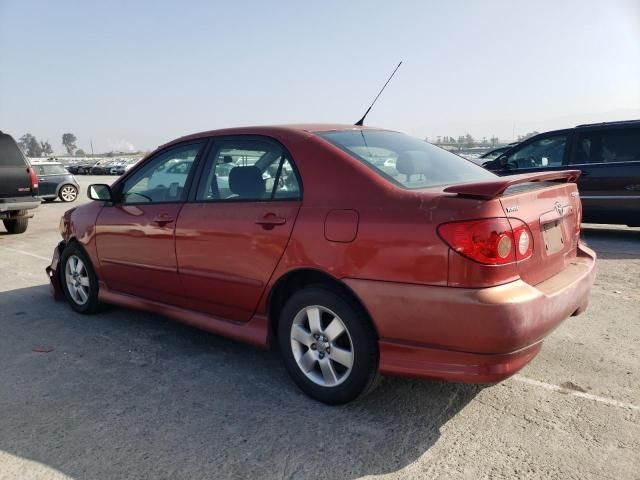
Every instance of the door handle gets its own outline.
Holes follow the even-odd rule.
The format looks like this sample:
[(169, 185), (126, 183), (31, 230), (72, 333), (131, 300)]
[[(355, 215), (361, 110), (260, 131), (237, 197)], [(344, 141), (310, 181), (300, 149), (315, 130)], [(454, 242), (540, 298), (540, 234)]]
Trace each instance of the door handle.
[(165, 214), (161, 214), (153, 219), (153, 220), (150, 222), (159, 226), (164, 226), (170, 223), (174, 222), (174, 218), (170, 217), (169, 216)]
[(286, 223), (286, 218), (277, 216), (277, 215), (272, 213), (268, 213), (261, 218), (255, 221), (256, 224), (260, 225), (266, 230), (272, 229), (276, 226), (283, 225)]

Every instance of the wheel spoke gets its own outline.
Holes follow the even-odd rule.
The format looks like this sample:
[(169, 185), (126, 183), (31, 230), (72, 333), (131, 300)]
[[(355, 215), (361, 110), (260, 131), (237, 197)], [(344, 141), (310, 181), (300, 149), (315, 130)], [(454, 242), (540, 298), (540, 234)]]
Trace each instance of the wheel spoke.
[(344, 332), (344, 327), (342, 323), (338, 318), (334, 318), (325, 330), (324, 333), (327, 337), (329, 341), (334, 341), (338, 337)]
[(84, 266), (83, 262), (78, 258), (76, 258), (76, 267), (74, 271), (79, 274), (81, 273)]
[(346, 367), (347, 368), (351, 368), (353, 364), (353, 354), (351, 351), (343, 349), (338, 347), (332, 346), (330, 351), (329, 358), (334, 361)]
[(83, 277), (80, 277), (80, 284), (85, 287), (90, 287), (89, 278), (85, 276), (81, 276)]
[(86, 302), (87, 298), (88, 300), (88, 295), (84, 288), (82, 287), (78, 287), (77, 290), (79, 297), (82, 303)]
[(329, 358), (325, 356), (325, 358), (319, 360), (320, 367), (323, 377), (325, 384), (329, 386), (337, 383), (337, 376), (334, 368)]
[(312, 369), (314, 365), (316, 360), (314, 352), (311, 350), (307, 350), (307, 352), (300, 358), (299, 363), (300, 366), (305, 373), (307, 373)]
[(320, 311), (318, 307), (310, 307), (306, 309), (307, 318), (308, 316), (309, 325), (311, 333), (320, 333), (321, 331)]
[(294, 340), (308, 347), (313, 343), (314, 339), (311, 334), (304, 329), (301, 325), (295, 325), (292, 327), (291, 338)]

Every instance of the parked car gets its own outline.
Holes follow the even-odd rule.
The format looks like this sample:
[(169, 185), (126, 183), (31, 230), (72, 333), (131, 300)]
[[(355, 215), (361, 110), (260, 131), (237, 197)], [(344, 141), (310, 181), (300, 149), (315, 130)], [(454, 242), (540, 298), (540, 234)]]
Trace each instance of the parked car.
[(578, 186), (583, 206), (583, 221), (590, 223), (623, 224), (631, 226), (640, 226), (640, 120), (581, 125), (574, 128), (548, 132), (534, 136), (506, 152), (493, 161), (487, 162), (484, 166), (500, 175), (504, 175), (561, 170), (569, 168), (576, 169), (582, 172), (578, 180)]
[(110, 165), (109, 165), (105, 162), (98, 162), (92, 166), (88, 169), (87, 174), (94, 175), (105, 175), (109, 174)]
[(79, 185), (74, 177), (61, 163), (55, 162), (33, 162), (32, 165), (38, 178), (39, 188), (39, 197), (48, 202), (52, 202), (57, 198), (64, 202), (72, 202), (76, 200), (79, 190)]
[[(159, 148), (112, 185), (95, 184), (88, 191), (94, 201), (66, 212), (61, 221), (62, 239), (47, 270), (56, 299), (65, 298), (75, 312), (93, 313), (102, 302), (156, 312), (205, 330), (261, 346), (276, 342), (291, 378), (309, 396), (329, 404), (345, 403), (367, 392), (378, 373), (477, 383), (498, 382), (524, 367), (540, 350), (543, 339), (568, 316), (584, 312), (595, 275), (595, 254), (579, 241), (580, 202), (574, 182), (579, 171), (549, 172), (502, 178), (447, 151), (397, 132), (360, 127), (311, 125), (243, 128), (207, 132), (184, 137)], [(156, 181), (179, 159), (187, 174), (164, 182)], [(397, 161), (380, 166), (377, 160), (380, 150)], [(228, 180), (218, 183), (218, 172)]]
[(30, 211), (38, 207), (41, 202), (38, 196), (38, 181), (35, 172), (13, 138), (9, 135), (0, 131), (0, 219), (8, 233), (16, 234), (25, 232), (28, 226), (28, 219), (33, 216)]

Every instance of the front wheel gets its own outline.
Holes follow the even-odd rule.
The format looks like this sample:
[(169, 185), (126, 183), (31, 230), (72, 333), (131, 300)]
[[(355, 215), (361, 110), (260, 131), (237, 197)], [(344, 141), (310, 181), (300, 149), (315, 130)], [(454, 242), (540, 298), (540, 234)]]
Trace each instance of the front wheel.
[(62, 287), (66, 298), (73, 310), (80, 313), (87, 314), (96, 312), (99, 308), (98, 295), (98, 280), (90, 260), (88, 256), (80, 246), (74, 243), (69, 243), (62, 253), (60, 261), (60, 271)]
[(284, 306), (279, 319), (278, 330), (278, 343), (285, 366), (298, 387), (309, 396), (324, 403), (335, 405), (349, 402), (367, 393), (373, 385), (377, 375), (378, 353), (375, 332), (363, 312), (354, 302), (334, 291), (323, 287), (309, 287), (295, 293)]
[(78, 189), (73, 185), (63, 185), (60, 189), (58, 197), (64, 202), (72, 202), (76, 200), (78, 193)]

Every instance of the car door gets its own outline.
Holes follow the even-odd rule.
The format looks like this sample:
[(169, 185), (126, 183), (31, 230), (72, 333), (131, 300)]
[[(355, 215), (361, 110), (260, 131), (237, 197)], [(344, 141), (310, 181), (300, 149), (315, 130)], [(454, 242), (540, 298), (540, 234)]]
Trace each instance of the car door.
[(244, 322), (250, 319), (266, 286), (286, 247), (301, 203), (301, 184), (290, 156), (280, 144), (266, 137), (242, 136), (214, 139), (198, 176), (200, 180), (196, 191), (180, 212), (176, 229), (176, 252), (179, 272), (188, 308), (233, 321)]
[(568, 150), (572, 130), (561, 130), (538, 135), (522, 143), (499, 157), (487, 167), (499, 175), (507, 175), (543, 171), (561, 170), (566, 168)]
[(585, 222), (640, 224), (640, 124), (634, 124), (627, 126), (615, 126), (578, 128), (573, 149), (574, 153), (570, 162), (571, 168), (580, 169), (582, 173), (578, 183), (584, 210), (583, 217)]
[[(159, 152), (130, 173), (114, 190), (114, 202), (101, 210), (96, 222), (96, 242), (102, 277), (109, 289), (165, 303), (179, 304), (182, 294), (182, 290), (178, 276), (175, 252), (175, 229), (177, 218), (186, 198), (194, 174), (193, 165), (206, 141), (205, 140), (175, 145)], [(167, 185), (155, 183), (155, 177), (162, 174), (166, 167), (178, 160), (191, 160), (189, 173)]]
[(35, 171), (38, 178), (39, 192), (38, 191), (39, 196), (47, 196), (56, 195), (56, 189), (57, 185), (55, 177), (48, 172), (45, 165), (37, 165), (36, 163), (33, 167)]

